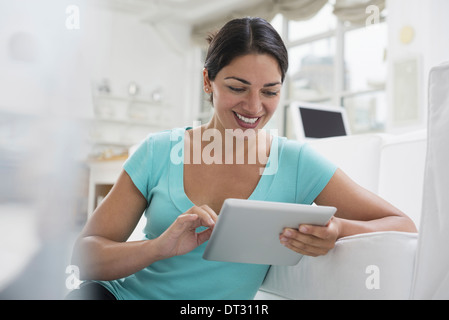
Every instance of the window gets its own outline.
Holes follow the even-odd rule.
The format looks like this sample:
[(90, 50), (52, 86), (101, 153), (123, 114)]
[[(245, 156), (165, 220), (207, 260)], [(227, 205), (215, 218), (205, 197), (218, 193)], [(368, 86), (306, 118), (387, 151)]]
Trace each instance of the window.
[(278, 30), (283, 36), (289, 51), (290, 67), (286, 83), (288, 90), (285, 98), (286, 102), (293, 101), (301, 101), (342, 106), (346, 108), (352, 133), (378, 132), (384, 130), (386, 120), (387, 108), (385, 86), (387, 75), (386, 50), (387, 42), (387, 25), (383, 17), (380, 23), (368, 26), (362, 25), (352, 25), (346, 22), (339, 21), (333, 13), (333, 6), (330, 2), (314, 17), (306, 21), (285, 21), (281, 24), (277, 21)]
[(346, 75), (345, 90), (354, 92), (359, 91), (375, 89), (383, 89), (385, 85), (386, 74), (385, 51), (385, 47), (387, 43), (387, 31), (386, 22), (378, 25), (374, 25), (349, 31), (345, 33), (344, 46), (344, 55), (346, 66)]
[(289, 49), (289, 100), (297, 100), (319, 102), (330, 102), (332, 98), (334, 89), (334, 82), (335, 66), (334, 59), (336, 52), (336, 47), (335, 38), (325, 38), (325, 39), (313, 41), (302, 45), (293, 47)]

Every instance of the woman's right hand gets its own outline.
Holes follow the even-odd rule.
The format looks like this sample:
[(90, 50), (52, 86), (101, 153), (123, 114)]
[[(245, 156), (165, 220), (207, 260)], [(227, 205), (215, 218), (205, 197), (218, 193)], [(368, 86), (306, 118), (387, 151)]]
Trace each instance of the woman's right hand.
[[(195, 206), (191, 208), (183, 214), (179, 216), (169, 228), (157, 238), (153, 240), (156, 246), (161, 259), (169, 258), (178, 255), (182, 255), (191, 251), (205, 242), (210, 238), (213, 228), (217, 219), (217, 215), (208, 205), (204, 205), (200, 206)], [(196, 229), (202, 226), (209, 228), (201, 232), (196, 232)]]

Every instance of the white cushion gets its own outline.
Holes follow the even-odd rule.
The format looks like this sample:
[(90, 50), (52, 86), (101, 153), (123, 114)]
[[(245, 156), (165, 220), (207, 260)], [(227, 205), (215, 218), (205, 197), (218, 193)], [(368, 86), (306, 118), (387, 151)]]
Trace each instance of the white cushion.
[(421, 218), (420, 237), (415, 285), (412, 297), (419, 299), (449, 299), (449, 258), (447, 246), (449, 242), (449, 172), (448, 168), (449, 164), (449, 64), (445, 64), (431, 70), (429, 81), (429, 111), (428, 146), (424, 184), (423, 213)]
[(378, 232), (348, 237), (338, 240), (335, 247), (327, 255), (315, 258), (304, 256), (298, 264), (292, 267), (280, 266), (272, 266), (269, 271), (261, 288), (261, 292), (256, 298), (270, 298), (263, 293), (273, 294), (280, 297), (290, 299), (408, 299), (410, 294), (418, 235), (409, 233), (393, 232)]
[(423, 185), (427, 140), (427, 133), (426, 130), (407, 134), (389, 137), (381, 147), (380, 159), (379, 188), (378, 195), (405, 213), (414, 221), (417, 227), (419, 227), (422, 208)]
[(309, 143), (314, 149), (334, 163), (358, 184), (376, 194), (378, 190), (379, 155), (383, 139), (383, 135), (357, 135), (352, 136), (332, 138), (310, 141)]

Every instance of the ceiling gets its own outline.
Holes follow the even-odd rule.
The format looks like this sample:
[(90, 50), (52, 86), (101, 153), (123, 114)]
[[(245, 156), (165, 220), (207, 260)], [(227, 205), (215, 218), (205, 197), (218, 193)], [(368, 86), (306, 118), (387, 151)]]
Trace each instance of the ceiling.
[(196, 24), (207, 21), (210, 21), (227, 11), (229, 12), (250, 6), (260, 1), (260, 0), (195, 0), (96, 0), (101, 6), (120, 11), (135, 14), (149, 22), (155, 23), (168, 22), (178, 22), (192, 24)]

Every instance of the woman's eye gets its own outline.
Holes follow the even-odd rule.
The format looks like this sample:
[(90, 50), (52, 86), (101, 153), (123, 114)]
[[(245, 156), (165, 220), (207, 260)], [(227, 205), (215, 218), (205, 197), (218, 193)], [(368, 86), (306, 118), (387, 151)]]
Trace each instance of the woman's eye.
[[(278, 95), (279, 91), (273, 91), (269, 90), (267, 91), (262, 91), (262, 95), (263, 94), (268, 97), (274, 97)], [(246, 91), (246, 88), (242, 88), (230, 86), (227, 87), (232, 91), (236, 93), (242, 93)]]
[(243, 92), (246, 90), (243, 88), (238, 88), (230, 86), (229, 85), (229, 89), (233, 91), (238, 93)]
[(265, 91), (264, 94), (268, 96), (277, 96), (278, 94), (278, 92), (276, 91)]

